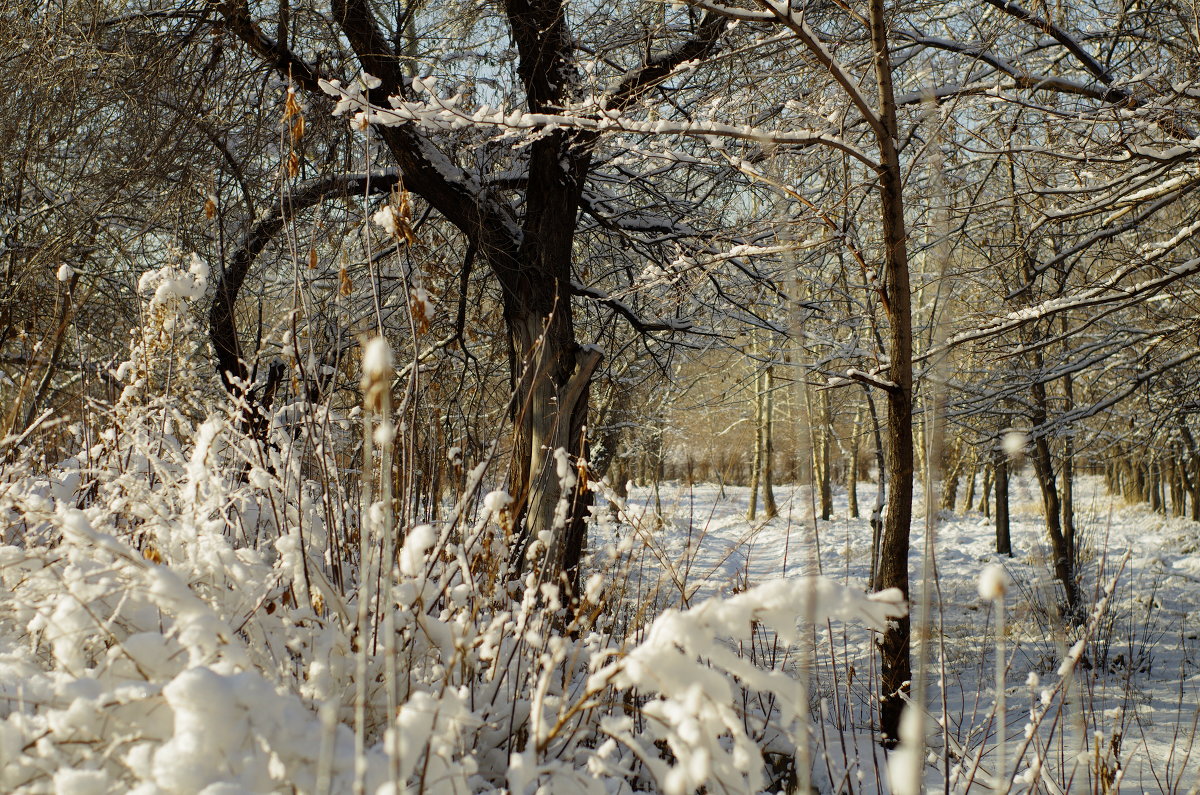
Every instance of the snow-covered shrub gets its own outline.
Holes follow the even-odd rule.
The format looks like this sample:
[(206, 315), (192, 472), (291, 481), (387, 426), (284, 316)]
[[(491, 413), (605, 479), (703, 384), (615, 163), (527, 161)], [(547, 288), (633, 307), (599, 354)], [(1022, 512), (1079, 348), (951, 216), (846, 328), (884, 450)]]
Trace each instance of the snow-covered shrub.
[[(6, 753), (3, 788), (40, 788), (48, 776), (74, 776), (72, 786), (135, 787), (144, 792), (272, 791), (292, 785), (303, 791), (349, 791), (358, 761), (370, 792), (395, 775), (420, 791), (522, 791), (536, 783), (550, 792), (629, 791), (638, 780), (664, 792), (689, 792), (707, 783), (711, 791), (753, 792), (763, 785), (763, 761), (737, 713), (741, 685), (772, 693), (787, 707), (780, 724), (791, 729), (796, 714), (795, 681), (779, 672), (759, 671), (720, 642), (760, 622), (794, 638), (796, 600), (814, 588), (823, 614), (845, 614), (880, 622), (897, 611), (896, 600), (868, 601), (825, 581), (781, 582), (655, 620), (642, 643), (622, 653), (617, 640), (594, 629), (574, 637), (560, 633), (531, 582), (510, 602), (501, 587), (487, 592), (470, 572), (474, 561), (497, 539), (487, 516), (457, 545), (429, 525), (411, 530), (401, 551), (392, 589), (399, 676), (388, 683), (381, 639), (354, 636), (354, 603), (320, 578), (311, 606), (297, 606), (297, 556), (309, 555), (310, 576), (321, 564), (312, 549), (299, 550), (292, 535), (282, 534), (271, 544), (244, 546), (213, 500), (197, 500), (198, 483), (190, 475), (176, 481), (134, 520), (98, 499), (82, 511), (65, 500), (10, 488), (3, 507), (34, 530), (24, 543), (0, 548), (0, 576), (9, 595), (0, 611), (1, 682), (8, 710), (0, 729)], [(368, 683), (358, 719), (366, 746), (355, 754), (355, 658), (364, 656)], [(651, 697), (636, 720), (621, 709), (634, 689)], [(382, 708), (393, 686), (400, 713), (392, 720)], [(201, 444), (214, 434), (215, 422), (203, 427)]]
[(173, 260), (164, 266), (144, 272), (138, 282), (137, 291), (142, 300), (142, 323), (131, 331), (130, 356), (113, 373), (125, 385), (119, 403), (126, 404), (158, 398), (192, 401), (203, 377), (197, 372), (207, 361), (194, 313), (194, 303), (207, 292), (210, 268), (198, 255), (192, 254), (185, 265), (181, 254), (175, 254)]
[[(597, 551), (585, 597), (578, 606), (562, 606), (555, 588), (509, 568), (508, 495), (484, 492), (486, 464), (477, 465), (456, 508), (438, 525), (391, 526), (383, 503), (360, 507), (362, 481), (319, 477), (345, 467), (355, 451), (348, 419), (314, 406), (283, 406), (266, 446), (248, 441), (229, 417), (205, 404), (203, 376), (191, 365), (198, 342), (190, 303), (204, 293), (205, 267), (195, 261), (186, 269), (174, 264), (143, 277), (146, 326), (134, 334), (120, 405), (91, 417), (92, 445), (50, 472), (14, 462), (3, 475), (0, 622), (0, 787), (3, 791), (183, 793), (262, 792), (547, 792), (757, 792), (767, 785), (764, 751), (789, 756), (805, 741), (807, 707), (795, 677), (781, 669), (759, 668), (733, 644), (765, 631), (786, 643), (798, 641), (802, 615), (880, 625), (905, 609), (897, 592), (870, 597), (820, 578), (783, 580), (657, 617), (634, 638), (614, 633), (612, 572), (620, 571), (629, 544)], [(774, 707), (751, 733), (747, 692), (768, 694)], [(395, 560), (380, 571), (380, 552), (390, 548), (395, 540)]]

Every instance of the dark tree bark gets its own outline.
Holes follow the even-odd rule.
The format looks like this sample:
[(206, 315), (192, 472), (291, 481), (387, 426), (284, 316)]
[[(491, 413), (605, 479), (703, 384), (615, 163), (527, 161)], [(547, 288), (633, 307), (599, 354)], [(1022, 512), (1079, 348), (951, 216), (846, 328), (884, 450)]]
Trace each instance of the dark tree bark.
[(764, 390), (763, 399), (762, 445), (763, 452), (762, 463), (762, 483), (764, 514), (766, 519), (773, 519), (779, 514), (774, 492), (774, 445), (773, 426), (774, 404), (774, 372), (772, 366), (768, 366), (763, 375)]
[(1190, 493), (1191, 505), (1191, 518), (1195, 521), (1200, 521), (1200, 446), (1198, 446), (1195, 438), (1188, 427), (1184, 418), (1179, 419), (1179, 429), (1188, 453), (1191, 472), (1187, 482)]
[(779, 513), (773, 489), (773, 469), (774, 449), (773, 428), (774, 398), (774, 375), (773, 366), (769, 364), (764, 368), (756, 370), (754, 380), (754, 396), (753, 419), (755, 433), (750, 485), (749, 504), (747, 514), (748, 520), (754, 520), (757, 515), (758, 494), (761, 487), (764, 516), (768, 520), (775, 518)]
[(756, 370), (754, 377), (752, 417), (752, 421), (754, 428), (754, 436), (749, 487), (749, 496), (746, 517), (748, 521), (754, 521), (757, 516), (758, 493), (762, 478), (763, 460), (763, 423), (762, 380), (761, 372)]
[[(45, 368), (31, 397), (29, 405), (19, 428), (16, 420), (21, 416), (21, 400), (24, 390), (18, 393), (18, 398), (11, 407), (5, 426), (8, 436), (14, 436), (33, 425), (45, 401), (59, 366), (70, 323), (75, 313), (75, 291), (79, 280), (78, 275), (72, 275), (67, 283), (63, 284), (59, 298), (58, 319), (51, 334), (49, 350)], [(34, 370), (30, 367), (26, 381), (30, 384)]]
[(1009, 465), (1007, 455), (1002, 451), (998, 451), (995, 461), (994, 470), (996, 546), (997, 554), (1012, 556), (1009, 510)]
[(953, 512), (957, 504), (957, 495), (959, 482), (964, 466), (964, 458), (961, 441), (955, 443), (953, 455), (953, 463), (947, 475), (945, 476), (941, 501), (941, 508)]
[[(909, 554), (914, 470), (913, 425), (911, 295), (906, 226), (904, 216), (903, 173), (897, 149), (897, 122), (884, 0), (871, 0), (869, 20), (879, 104), (878, 117), (882, 129), (876, 135), (880, 152), (879, 187), (884, 253), (884, 269), (888, 319), (889, 387), (886, 391), (887, 418), (885, 431), (889, 493), (883, 531), (878, 588), (897, 588), (909, 599)], [(911, 678), (911, 651), (910, 616), (890, 622), (881, 642), (881, 733), (884, 744), (891, 745), (898, 741), (900, 717)]]
[[(1035, 475), (1042, 497), (1044, 518), (1050, 540), (1055, 575), (1064, 589), (1066, 612), (1073, 618), (1077, 617), (1080, 602), (1075, 576), (1074, 551), (1067, 543), (1061, 526), (1062, 508), (1049, 442), (1044, 434), (1034, 434), (1032, 457)], [(1048, 403), (1045, 385), (1039, 380), (1035, 380), (1031, 390), (1032, 396), (1030, 418), (1035, 429), (1045, 426), (1048, 418)], [(1035, 356), (1035, 371), (1040, 370), (1042, 365), (1039, 351)]]
[(1186, 490), (1184, 486), (1183, 467), (1182, 462), (1178, 454), (1174, 450), (1168, 462), (1170, 477), (1170, 488), (1172, 511), (1172, 516), (1179, 517), (1185, 516), (1187, 511), (1186, 500)]
[(876, 466), (878, 474), (876, 493), (870, 519), (872, 535), (870, 581), (875, 588), (878, 580), (880, 547), (883, 533), (883, 515), (887, 483), (886, 455), (879, 417), (871, 391), (864, 386), (866, 402), (870, 419), (875, 452)]
[(985, 465), (982, 480), (982, 484), (979, 507), (980, 512), (986, 517), (991, 518), (990, 498), (992, 485), (995, 475), (995, 465)]
[(833, 432), (830, 399), (828, 390), (823, 390), (820, 395), (820, 453), (819, 464), (821, 519), (829, 522), (833, 512), (832, 479), (831, 453)]
[(972, 449), (970, 455), (970, 464), (967, 471), (966, 480), (966, 491), (963, 502), (965, 512), (972, 510), (976, 489), (976, 478), (978, 471), (976, 452)]
[[(1069, 432), (1064, 441), (1064, 448), (1062, 462), (1062, 485), (1061, 494), (1062, 528), (1066, 547), (1071, 551), (1072, 562), (1077, 556), (1074, 502), (1075, 454), (1074, 436)], [(1074, 409), (1074, 384), (1072, 376), (1068, 374), (1064, 379), (1064, 394), (1065, 400), (1064, 411), (1068, 412)]]
[[(880, 545), (879, 566), (871, 584), (877, 588), (898, 588), (907, 600), (909, 593), (908, 563), (914, 468), (911, 292), (903, 186), (904, 172), (900, 162), (897, 111), (884, 0), (870, 0), (866, 21), (871, 43), (870, 71), (874, 73), (875, 95), (873, 104), (863, 89), (867, 77), (852, 75), (807, 23), (789, 5), (768, 5), (768, 11), (802, 43), (863, 119), (878, 150), (878, 161), (872, 163), (879, 200), (882, 258), (881, 279), (871, 282), (887, 316), (887, 332), (883, 342), (889, 362), (884, 379), (869, 382), (885, 392), (886, 420), (883, 437), (887, 461), (881, 472), (890, 483)], [(881, 641), (881, 733), (884, 744), (893, 745), (898, 739), (899, 720), (911, 674), (910, 647), (910, 622), (907, 616), (890, 624)]]

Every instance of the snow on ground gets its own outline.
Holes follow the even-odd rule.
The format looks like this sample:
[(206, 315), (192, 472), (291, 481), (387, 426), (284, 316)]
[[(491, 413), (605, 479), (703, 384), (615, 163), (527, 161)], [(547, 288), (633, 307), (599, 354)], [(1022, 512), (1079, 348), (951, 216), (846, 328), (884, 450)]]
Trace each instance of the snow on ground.
[[(1065, 789), (1099, 777), (1072, 762), (1082, 748), (1093, 771), (1107, 765), (1121, 792), (1200, 791), (1200, 747), (1192, 749), (1200, 698), (1200, 523), (1165, 517), (1107, 494), (1100, 478), (1085, 477), (1076, 485), (1076, 517), (1082, 544), (1080, 571), (1089, 608), (1114, 581), (1116, 588), (1080, 663), (1083, 698), (1073, 695), (1061, 724), (1043, 725), (1038, 742), (1025, 751), (1017, 771), (1025, 770), (1035, 756), (1057, 771), (1042, 779), (1052, 793), (1055, 777)], [(994, 610), (978, 594), (979, 575), (989, 563), (1002, 563), (1012, 582), (1007, 595), (1007, 759), (1012, 760), (1025, 738), (1032, 708), (1058, 680), (1058, 666), (1077, 633), (1068, 638), (1058, 617), (1039, 496), (1029, 478), (1014, 478), (1010, 498), (1013, 559), (995, 555), (993, 521), (973, 509), (958, 516), (941, 511), (935, 528), (937, 585), (933, 600), (934, 642), (931, 659), (930, 714), (950, 726), (950, 757), (965, 755), (958, 783), (973, 775), (978, 791), (986, 791), (997, 739), (988, 717), (994, 706), (995, 635)], [(647, 548), (633, 575), (639, 596), (658, 586), (659, 606), (692, 605), (710, 595), (737, 592), (752, 584), (817, 570), (846, 584), (864, 584), (870, 575), (871, 537), (868, 516), (875, 497), (875, 484), (863, 483), (858, 496), (864, 518), (849, 520), (845, 490), (835, 496), (834, 517), (812, 529), (809, 489), (786, 486), (775, 488), (781, 515), (770, 521), (747, 521), (748, 488), (670, 484), (659, 487), (659, 512), (650, 488), (633, 488), (625, 516)], [(849, 780), (860, 793), (887, 789), (876, 765), (881, 755), (869, 740), (874, 655), (867, 635), (834, 628), (834, 650), (825, 642), (815, 661), (816, 705), (828, 717), (822, 729), (831, 759), (817, 760), (817, 779)], [(918, 605), (926, 521), (918, 488), (912, 540), (913, 602)], [(942, 758), (932, 758), (925, 781), (940, 790)], [(781, 660), (782, 651), (765, 642), (754, 652), (770, 663)], [(942, 740), (930, 739), (932, 753), (942, 756)], [(1112, 757), (1097, 762), (1097, 748)]]
[[(867, 519), (848, 520), (844, 493), (814, 536), (808, 490), (779, 488), (780, 518), (747, 522), (745, 488), (663, 486), (658, 493), (637, 489), (618, 523), (600, 506), (594, 561), (607, 567), (587, 584), (599, 628), (575, 638), (561, 633), (540, 600), (554, 598), (532, 575), (515, 595), (487, 561), (510, 559), (489, 509), (456, 555), (448, 554), (450, 533), (409, 532), (381, 629), (392, 623), (404, 664), (389, 674), (390, 644), (355, 645), (373, 629), (326, 579), (316, 578), (307, 606), (285, 598), (304, 582), (301, 548), (316, 562), (325, 553), (319, 510), (305, 513), (306, 535), (284, 533), (255, 548), (220, 518), (235, 500), (243, 520), (284, 489), (261, 470), (242, 482), (203, 462), (215, 450), (219, 421), (199, 428), (194, 446), (158, 463), (155, 489), (144, 486), (141, 465), (97, 470), (112, 491), (79, 510), (79, 470), (19, 480), (4, 493), (14, 541), (0, 550), (0, 720), (0, 791), (37, 793), (349, 792), (359, 777), (363, 791), (451, 793), (751, 793), (788, 791), (791, 762), (808, 750), (793, 716), (817, 714), (809, 736), (820, 747), (809, 768), (819, 792), (888, 793), (896, 765), (873, 740), (877, 655), (869, 626), (883, 626), (896, 605), (862, 598), (872, 553)], [(1014, 559), (994, 556), (991, 521), (973, 512), (938, 517), (929, 708), (928, 757), (900, 754), (931, 792), (987, 793), (1002, 758), (1018, 792), (1200, 792), (1200, 752), (1192, 754), (1198, 705), (1200, 525), (1120, 504), (1088, 478), (1077, 485), (1084, 590), (1098, 609), (1082, 633), (1058, 620), (1034, 488), (1019, 478), (1012, 489)], [(999, 562), (1013, 583), (1006, 594), (1004, 733), (992, 723), (998, 614), (979, 594), (980, 574)], [(810, 625), (817, 644), (795, 622), (813, 610), (824, 617)], [(1078, 671), (1061, 664), (1081, 636)], [(604, 554), (606, 534), (634, 557)], [(917, 512), (912, 548), (922, 549), (924, 517)], [(859, 504), (873, 504), (873, 486), (864, 483)], [(154, 437), (144, 434), (133, 449), (150, 451)], [(494, 493), (483, 501), (493, 510), (505, 503)], [(295, 489), (287, 499), (312, 507)], [(800, 580), (819, 569), (828, 580)]]

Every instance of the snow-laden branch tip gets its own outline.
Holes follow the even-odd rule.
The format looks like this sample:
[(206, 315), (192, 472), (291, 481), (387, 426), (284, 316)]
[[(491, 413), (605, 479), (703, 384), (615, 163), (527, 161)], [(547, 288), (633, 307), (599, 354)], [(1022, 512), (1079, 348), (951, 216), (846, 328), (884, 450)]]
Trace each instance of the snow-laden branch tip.
[(1086, 419), (1100, 414), (1112, 408), (1136, 393), (1142, 385), (1178, 368), (1200, 356), (1200, 350), (1193, 349), (1174, 356), (1151, 370), (1144, 371), (1128, 381), (1122, 388), (1114, 390), (1103, 398), (1087, 405), (1077, 407), (1055, 417), (1047, 422), (1032, 429), (1027, 435), (1030, 440), (1052, 436), (1061, 429), (1074, 426)]
[(582, 130), (599, 133), (625, 133), (711, 139), (745, 140), (768, 145), (803, 147), (822, 145), (844, 152), (875, 170), (879, 165), (868, 153), (837, 135), (833, 130), (808, 130), (785, 131), (707, 121), (637, 120), (624, 115), (619, 110), (581, 106), (576, 114), (527, 113), (521, 110), (493, 109), (486, 104), (473, 110), (458, 107), (461, 96), (441, 97), (430, 93), (428, 101), (414, 101), (396, 97), (390, 97), (391, 109), (371, 104), (361, 91), (343, 86), (339, 81), (321, 80), (321, 89), (340, 99), (334, 110), (335, 116), (356, 110), (355, 123), (361, 125), (398, 126), (410, 123), (431, 131), (453, 131), (471, 127), (491, 127), (518, 132), (542, 134), (558, 129)]
[[(966, 55), (990, 66), (1009, 77), (1016, 88), (1051, 91), (1082, 96), (1113, 104), (1128, 103), (1132, 101), (1128, 93), (1120, 89), (1107, 86), (1098, 87), (1055, 75), (1034, 73), (976, 44), (965, 43), (939, 37), (923, 36), (910, 32), (903, 32), (903, 37), (920, 46)], [(980, 93), (968, 87), (964, 87), (955, 93)]]
[[(803, 12), (792, 8), (789, 3), (778, 0), (757, 0), (778, 23), (788, 29), (809, 51), (838, 85), (871, 129), (877, 140), (882, 141), (889, 137), (881, 116), (859, 87), (861, 81), (846, 69), (821, 38), (805, 21)], [(732, 10), (726, 6), (706, 0), (689, 0), (690, 4), (714, 14), (739, 15), (750, 13), (740, 9)]]
[(1123, 302), (1128, 303), (1154, 295), (1176, 281), (1200, 273), (1200, 258), (1194, 258), (1172, 268), (1162, 275), (1142, 281), (1122, 290), (1118, 284), (1140, 267), (1142, 263), (1126, 266), (1104, 284), (1083, 290), (1073, 295), (1054, 298), (1032, 306), (1010, 312), (977, 328), (954, 335), (944, 343), (914, 357), (914, 361), (922, 361), (963, 344), (997, 336), (1032, 322), (1056, 316), (1062, 312)]
[(603, 291), (572, 280), (571, 285), (572, 293), (578, 296), (592, 299), (607, 306), (623, 317), (640, 333), (646, 333), (659, 331), (705, 333), (690, 320), (670, 318), (647, 320), (638, 315), (633, 308), (619, 299), (612, 297)]
[(855, 381), (887, 391), (892, 391), (898, 389), (898, 385), (894, 382), (883, 378), (876, 373), (870, 373), (854, 368), (848, 368), (844, 378), (833, 379), (827, 384), (827, 388), (846, 385), (851, 381)]

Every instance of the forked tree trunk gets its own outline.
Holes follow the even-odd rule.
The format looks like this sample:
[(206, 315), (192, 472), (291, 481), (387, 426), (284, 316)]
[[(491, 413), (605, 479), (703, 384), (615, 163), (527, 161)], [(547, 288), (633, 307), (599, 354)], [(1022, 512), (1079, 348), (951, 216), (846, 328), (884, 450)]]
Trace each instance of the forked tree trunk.
[[(373, 127), (393, 158), (407, 190), (420, 197), (462, 233), (483, 256), (502, 295), (504, 321), (510, 346), (514, 431), (510, 476), (525, 542), (550, 529), (552, 536), (542, 567), (543, 580), (556, 581), (581, 551), (578, 528), (588, 498), (582, 476), (569, 494), (559, 485), (572, 467), (583, 469), (589, 380), (600, 356), (576, 345), (571, 309), (572, 257), (584, 183), (592, 169), (592, 152), (600, 131), (542, 129), (524, 150), (525, 171), (519, 208), (481, 193), (472, 179), (466, 179), (414, 124)], [(513, 0), (500, 9), (512, 37), (525, 108), (532, 113), (558, 113), (586, 92), (568, 16), (562, 0)], [(360, 68), (379, 79), (379, 85), (364, 92), (366, 101), (386, 107), (390, 96), (403, 95), (408, 82), (398, 44), (379, 23), (370, 0), (330, 0), (331, 20), (355, 54)], [(603, 100), (607, 108), (620, 111), (672, 75), (678, 65), (707, 56), (716, 46), (728, 23), (715, 15), (703, 15), (693, 35), (670, 51), (655, 54), (625, 74)], [(243, 41), (259, 60), (314, 96), (326, 99), (317, 69), (290, 49), (286, 35), (273, 40), (264, 35), (245, 2), (211, 3), (227, 31)], [(231, 338), (216, 340), (220, 375), (228, 380), (230, 375), (245, 382), (236, 333)], [(227, 280), (214, 303), (214, 328), (224, 335), (232, 323), (238, 285)], [(246, 250), (255, 256), (272, 234), (254, 236)], [(565, 453), (560, 474), (559, 449)], [(567, 571), (569, 582), (578, 572)]]
[[(517, 506), (523, 532), (517, 547), (515, 565), (523, 565), (527, 544), (548, 532), (551, 543), (537, 562), (543, 582), (560, 585), (573, 594), (578, 589), (578, 563), (582, 556), (584, 519), (591, 499), (585, 478), (579, 476), (579, 462), (588, 460), (583, 430), (587, 416), (590, 378), (601, 358), (598, 350), (581, 348), (575, 343), (569, 301), (555, 299), (555, 284), (549, 283), (540, 296), (531, 290), (521, 297), (510, 300), (506, 309), (514, 367), (514, 439), (511, 469), (512, 493), (526, 502)], [(532, 301), (537, 300), (551, 311), (544, 313)]]

